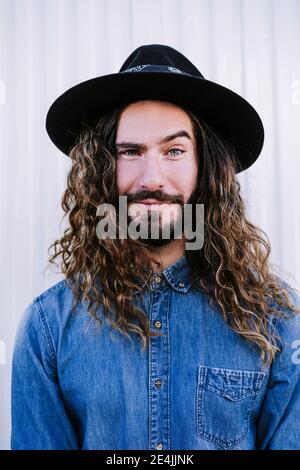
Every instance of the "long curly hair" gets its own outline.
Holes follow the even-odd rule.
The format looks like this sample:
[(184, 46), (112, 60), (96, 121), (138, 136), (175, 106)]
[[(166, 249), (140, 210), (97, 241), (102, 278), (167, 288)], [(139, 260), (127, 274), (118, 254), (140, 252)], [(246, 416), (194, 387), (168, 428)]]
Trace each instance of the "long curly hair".
[[(196, 114), (187, 108), (182, 107), (191, 119), (197, 146), (197, 153), (201, 167), (196, 186), (196, 203), (204, 204), (205, 211), (204, 226), (204, 244), (201, 250), (186, 250), (187, 258), (191, 266), (193, 285), (208, 296), (211, 306), (219, 311), (230, 328), (256, 346), (264, 363), (270, 364), (280, 349), (280, 341), (271, 319), (274, 315), (285, 316), (284, 310), (299, 312), (290, 299), (288, 286), (275, 275), (269, 259), (271, 249), (267, 234), (246, 219), (245, 206), (240, 193), (240, 185), (236, 178), (237, 161), (234, 147), (227, 142)], [(141, 341), (143, 349), (149, 344), (149, 337), (162, 335), (150, 330), (148, 316), (133, 301), (133, 292), (143, 293), (151, 270), (151, 259), (159, 254), (155, 248), (135, 239), (100, 239), (96, 232), (98, 205), (105, 203), (117, 205), (118, 195), (116, 183), (116, 152), (115, 143), (117, 127), (124, 105), (102, 116), (93, 126), (85, 125), (69, 155), (72, 165), (67, 177), (67, 187), (62, 198), (63, 218), (68, 217), (68, 225), (60, 239), (51, 244), (48, 251), (53, 250), (48, 262), (55, 263), (56, 258), (60, 258), (60, 269), (74, 294), (72, 312), (82, 299), (88, 302), (87, 311), (100, 327), (102, 322), (97, 309), (102, 306), (105, 317), (112, 327), (132, 340), (129, 332), (135, 332)]]

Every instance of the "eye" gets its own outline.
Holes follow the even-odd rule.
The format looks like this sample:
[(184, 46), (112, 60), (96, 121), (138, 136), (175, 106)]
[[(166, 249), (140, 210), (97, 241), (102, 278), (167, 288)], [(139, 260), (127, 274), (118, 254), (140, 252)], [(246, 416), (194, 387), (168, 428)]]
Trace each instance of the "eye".
[(182, 153), (179, 154), (173, 154), (173, 156), (180, 156), (183, 152), (184, 154), (184, 151), (178, 148), (174, 148), (170, 149), (168, 153), (174, 151), (178, 151)]
[[(129, 157), (134, 155), (138, 154), (138, 150), (136, 149), (128, 149), (126, 150), (121, 151), (116, 155), (124, 155)], [(184, 151), (178, 148), (172, 148), (166, 153), (169, 153), (174, 151), (181, 152), (178, 154), (179, 153), (175, 154), (173, 153), (171, 156), (175, 157), (180, 155), (185, 152)]]
[(135, 155), (137, 152), (137, 150), (135, 149), (129, 149), (127, 150), (126, 150), (118, 152), (118, 155), (124, 155), (129, 156), (131, 155), (125, 155), (129, 152), (134, 152)]

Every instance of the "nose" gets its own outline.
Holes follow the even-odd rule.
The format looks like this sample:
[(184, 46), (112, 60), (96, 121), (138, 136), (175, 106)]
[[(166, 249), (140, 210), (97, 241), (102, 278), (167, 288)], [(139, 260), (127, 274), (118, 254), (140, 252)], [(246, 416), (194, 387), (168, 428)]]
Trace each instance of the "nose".
[(165, 178), (161, 162), (157, 155), (153, 154), (152, 156), (147, 155), (144, 161), (142, 166), (139, 184), (140, 184), (141, 189), (145, 190), (154, 191), (158, 189), (162, 189), (165, 184)]

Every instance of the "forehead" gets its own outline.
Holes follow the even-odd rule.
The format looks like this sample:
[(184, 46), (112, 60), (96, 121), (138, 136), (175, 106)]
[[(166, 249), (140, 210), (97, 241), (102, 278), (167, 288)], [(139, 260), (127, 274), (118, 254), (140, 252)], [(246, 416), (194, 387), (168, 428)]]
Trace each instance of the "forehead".
[(122, 138), (126, 136), (132, 138), (136, 136), (147, 135), (150, 133), (155, 137), (159, 138), (164, 134), (176, 132), (179, 130), (185, 130), (191, 135), (193, 134), (192, 129), (192, 123), (188, 114), (180, 107), (175, 104), (163, 101), (155, 100), (142, 100), (128, 105), (122, 112), (119, 119), (117, 130), (117, 136)]

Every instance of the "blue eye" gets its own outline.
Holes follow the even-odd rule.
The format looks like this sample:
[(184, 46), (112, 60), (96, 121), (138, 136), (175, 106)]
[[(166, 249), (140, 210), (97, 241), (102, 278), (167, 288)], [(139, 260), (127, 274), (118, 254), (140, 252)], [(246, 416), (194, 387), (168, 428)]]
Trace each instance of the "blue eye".
[(128, 149), (130, 150), (125, 150), (121, 152), (117, 153), (120, 154), (118, 155), (125, 154), (128, 152), (132, 152), (136, 153), (137, 151), (134, 149)]
[[(176, 148), (173, 148), (168, 151), (170, 152), (174, 150), (181, 152), (181, 153), (180, 155), (179, 153), (180, 156), (183, 152), (184, 154), (184, 151), (180, 149)], [(178, 154), (177, 155), (173, 155), (176, 156), (178, 155)]]
[[(138, 151), (137, 149), (127, 149), (129, 150), (125, 150), (118, 152), (118, 155), (123, 155), (130, 156), (135, 155), (139, 152)], [(184, 151), (178, 148), (173, 148), (169, 150), (168, 153), (173, 151), (177, 151), (182, 152), (179, 154), (173, 154), (173, 156), (180, 156)], [(130, 152), (134, 152), (130, 154), (127, 153)]]

